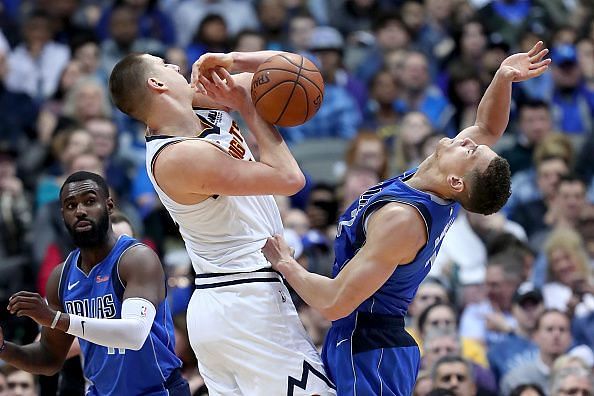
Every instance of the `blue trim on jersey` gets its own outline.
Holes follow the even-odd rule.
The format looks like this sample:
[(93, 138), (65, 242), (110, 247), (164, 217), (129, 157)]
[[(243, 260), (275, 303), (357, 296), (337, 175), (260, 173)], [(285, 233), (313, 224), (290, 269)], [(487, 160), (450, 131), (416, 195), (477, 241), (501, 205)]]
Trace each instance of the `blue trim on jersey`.
[[(79, 338), (82, 353), (84, 360), (84, 375), (92, 383), (86, 395), (147, 395), (168, 395), (166, 380), (182, 365), (174, 351), (173, 321), (165, 299), (157, 307), (157, 312), (148, 337), (141, 349), (136, 351), (100, 346)], [(126, 251), (141, 243), (127, 236), (121, 236), (106, 258), (92, 268), (88, 275), (77, 266), (81, 251), (77, 249), (71, 253), (65, 263), (60, 282), (59, 297), (66, 312), (83, 316), (108, 319), (121, 319), (121, 309), (125, 287), (121, 281), (117, 270), (119, 261)]]

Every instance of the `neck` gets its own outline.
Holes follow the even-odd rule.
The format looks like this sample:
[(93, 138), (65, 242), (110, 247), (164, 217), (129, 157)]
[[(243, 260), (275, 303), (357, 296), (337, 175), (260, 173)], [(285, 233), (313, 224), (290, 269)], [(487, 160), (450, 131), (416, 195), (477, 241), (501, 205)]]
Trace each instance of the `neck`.
[(80, 266), (83, 271), (87, 274), (110, 253), (117, 241), (116, 235), (110, 230), (106, 238), (106, 239), (96, 246), (92, 247), (84, 248), (80, 248), (80, 255), (81, 261)]
[(450, 195), (446, 188), (442, 186), (440, 180), (435, 176), (441, 174), (436, 170), (434, 154), (425, 159), (419, 166), (416, 173), (406, 182), (409, 186), (421, 191), (431, 193), (443, 199), (449, 200), (455, 198)]
[(149, 111), (150, 116), (146, 119), (146, 123), (149, 129), (157, 134), (175, 136), (195, 136), (203, 129), (199, 119), (195, 114), (191, 106), (186, 106), (178, 102), (170, 102), (163, 106), (153, 106), (162, 110), (158, 111)]
[(554, 362), (558, 356), (548, 354), (544, 353), (541, 350), (540, 355), (541, 360), (547, 367), (552, 368)]

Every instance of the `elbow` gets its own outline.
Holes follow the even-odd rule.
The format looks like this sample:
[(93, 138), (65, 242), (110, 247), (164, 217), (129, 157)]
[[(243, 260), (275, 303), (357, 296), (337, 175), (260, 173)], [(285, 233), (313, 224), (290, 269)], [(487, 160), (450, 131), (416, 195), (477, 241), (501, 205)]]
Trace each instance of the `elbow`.
[(293, 195), (297, 193), (303, 189), (306, 183), (305, 177), (300, 170), (286, 176), (285, 181), (285, 189), (284, 193), (287, 195)]
[(346, 304), (344, 304), (338, 301), (331, 302), (332, 303), (320, 308), (320, 312), (326, 320), (331, 321), (335, 321), (343, 318), (347, 316), (355, 310), (351, 308)]

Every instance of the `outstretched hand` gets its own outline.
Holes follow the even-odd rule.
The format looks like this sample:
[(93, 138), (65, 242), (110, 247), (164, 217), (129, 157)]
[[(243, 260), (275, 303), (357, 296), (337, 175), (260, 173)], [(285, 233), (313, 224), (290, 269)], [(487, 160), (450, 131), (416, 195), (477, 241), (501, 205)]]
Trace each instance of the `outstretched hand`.
[(524, 81), (539, 76), (545, 72), (551, 62), (551, 59), (543, 59), (548, 52), (548, 48), (543, 48), (545, 44), (541, 41), (538, 41), (527, 53), (518, 53), (510, 56), (503, 61), (500, 66), (500, 70), (504, 76), (514, 82)]

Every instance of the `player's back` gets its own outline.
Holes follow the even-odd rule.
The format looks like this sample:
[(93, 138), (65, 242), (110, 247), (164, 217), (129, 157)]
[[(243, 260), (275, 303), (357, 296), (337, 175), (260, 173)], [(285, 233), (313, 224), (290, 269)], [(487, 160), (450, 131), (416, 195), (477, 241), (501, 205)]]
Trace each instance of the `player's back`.
[(399, 265), (383, 286), (367, 300), (360, 305), (356, 311), (402, 316), (406, 314), (407, 309), (413, 298), (419, 285), (428, 273), (440, 247), (443, 237), (453, 222), (458, 210), (458, 205), (453, 201), (446, 201), (434, 195), (414, 189), (404, 182), (414, 174), (415, 169), (394, 178), (385, 181), (369, 189), (355, 202), (346, 210), (339, 220), (338, 235), (335, 242), (335, 251), (336, 257), (333, 269), (333, 276), (337, 275), (348, 263), (365, 242), (365, 229), (368, 218), (376, 210), (387, 203), (394, 202), (409, 205), (417, 210), (425, 222), (428, 238), (426, 245), (420, 250), (412, 262)]
[(203, 110), (197, 109), (196, 113), (203, 123), (210, 126), (195, 138), (163, 136), (158, 135), (147, 137), (147, 171), (161, 201), (179, 227), (180, 234), (184, 240), (195, 270), (199, 274), (208, 273), (249, 272), (270, 266), (260, 251), (268, 237), (282, 232), (282, 225), (278, 209), (272, 196), (213, 196), (195, 205), (184, 205), (176, 202), (160, 189), (154, 177), (154, 166), (156, 158), (163, 148), (190, 139), (201, 139), (213, 144), (235, 158), (247, 161), (254, 161), (253, 157), (236, 124), (227, 112), (216, 110)]
[(446, 232), (457, 214), (458, 206), (454, 201), (446, 201), (428, 193), (414, 189), (405, 183), (414, 174), (413, 170), (402, 175), (385, 181), (369, 189), (350, 206), (339, 220), (338, 233), (335, 243), (335, 261), (333, 269), (333, 276), (337, 275), (349, 262), (366, 242), (366, 224), (371, 214), (384, 205), (393, 202), (409, 205), (419, 212), (425, 223), (428, 237), (427, 243), (410, 263), (402, 263), (379, 289), (349, 315), (334, 322), (325, 340), (323, 358), (331, 379), (337, 384), (337, 393), (343, 395), (374, 394), (395, 395), (411, 394), (420, 361), (420, 353), (414, 340), (404, 329), (404, 316), (420, 284), (428, 273)]
[[(87, 395), (131, 395), (135, 394), (168, 395), (164, 386), (168, 380), (172, 379), (174, 371), (181, 366), (181, 362), (175, 354), (173, 324), (167, 301), (163, 300), (157, 308), (156, 315), (148, 337), (141, 349), (136, 351), (106, 347), (91, 343), (83, 339), (79, 339), (84, 362), (84, 375), (92, 383)], [(59, 298), (66, 312), (87, 317), (120, 319), (125, 287), (120, 280), (118, 269), (118, 263), (127, 250), (139, 245), (138, 241), (125, 235), (120, 237), (105, 259), (99, 263), (86, 275), (78, 265), (80, 254), (78, 249), (70, 253), (63, 267), (59, 287)]]

